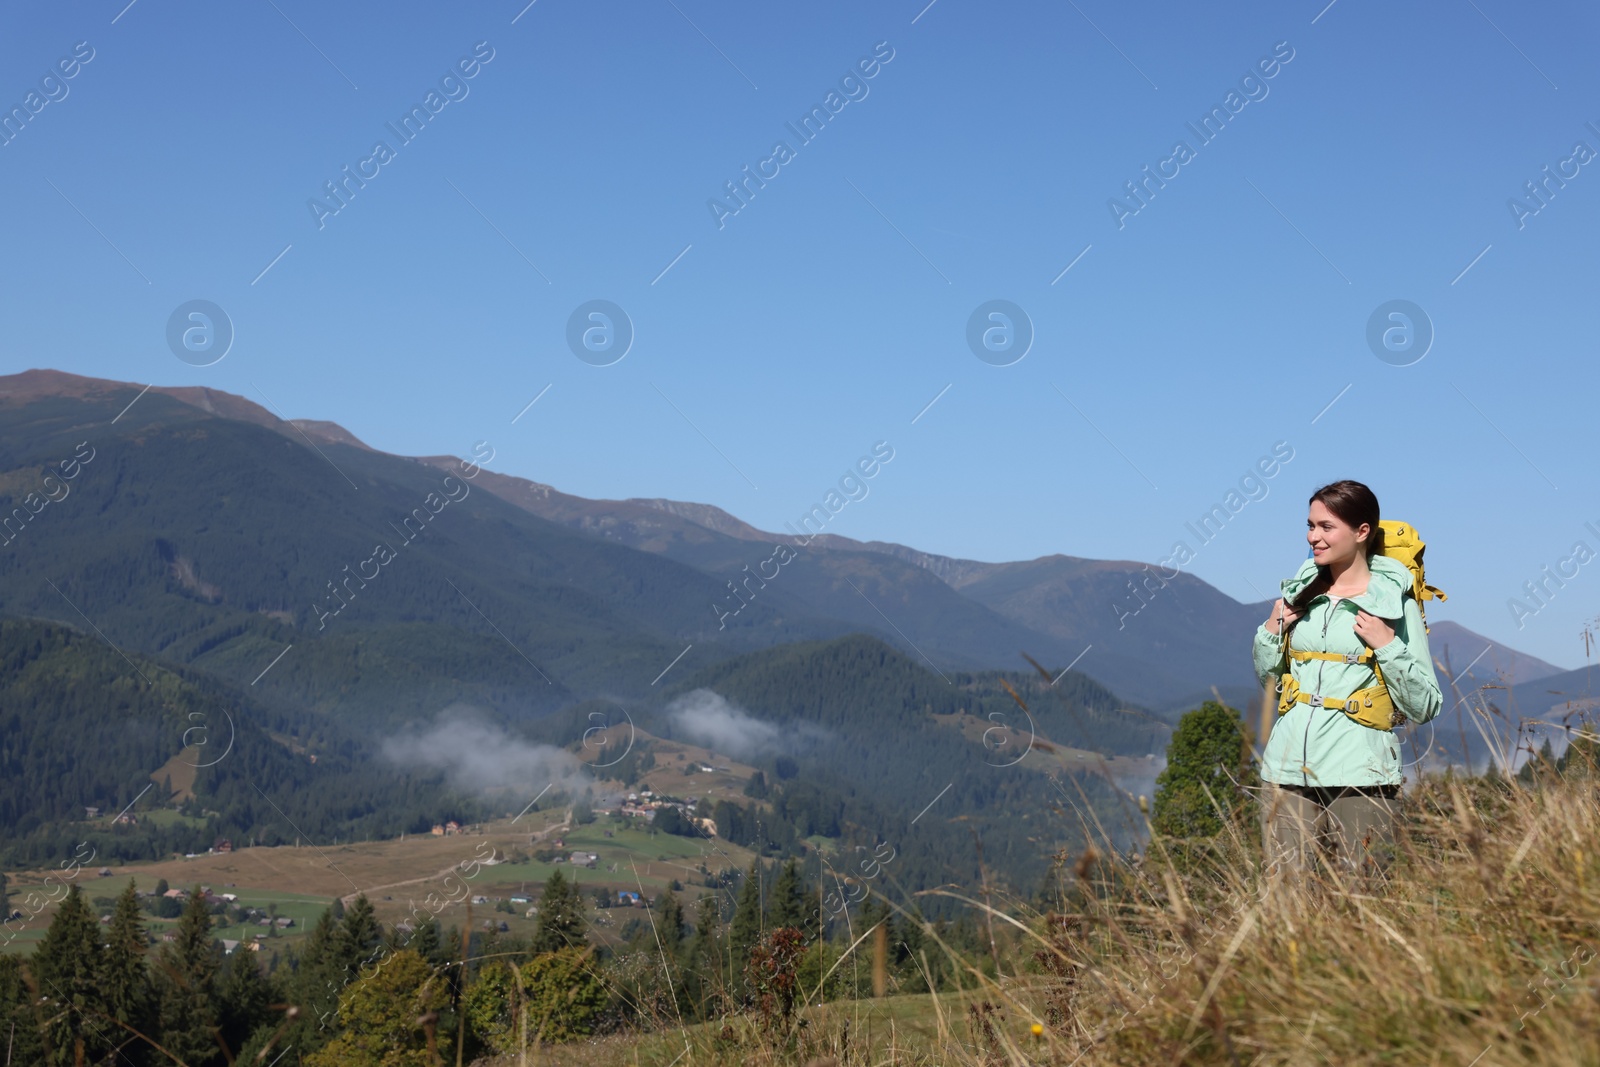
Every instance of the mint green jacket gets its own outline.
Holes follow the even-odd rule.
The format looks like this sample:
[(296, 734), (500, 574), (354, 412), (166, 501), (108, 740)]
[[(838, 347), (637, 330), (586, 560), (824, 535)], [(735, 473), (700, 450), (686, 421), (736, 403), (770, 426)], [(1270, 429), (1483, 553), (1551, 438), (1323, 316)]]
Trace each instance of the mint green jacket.
[[(1397, 734), (1364, 726), (1347, 716), (1336, 704), (1354, 692), (1377, 683), (1371, 665), (1315, 660), (1291, 663), (1292, 675), (1306, 693), (1323, 695), (1332, 706), (1317, 707), (1297, 701), (1286, 715), (1276, 716), (1260, 766), (1263, 780), (1280, 784), (1324, 787), (1402, 784), (1401, 761)], [(1377, 554), (1368, 561), (1371, 577), (1366, 593), (1332, 603), (1326, 593), (1316, 596), (1290, 631), (1292, 649), (1356, 654), (1368, 647), (1353, 629), (1359, 608), (1386, 621), (1395, 630), (1394, 638), (1375, 652), (1395, 706), (1413, 723), (1427, 723), (1439, 713), (1444, 699), (1433, 666), (1421, 611), (1412, 593), (1412, 576), (1405, 564)], [(1254, 667), (1259, 683), (1277, 682), (1282, 673), (1283, 642), (1262, 623), (1253, 641)], [(1282, 597), (1289, 602), (1317, 577), (1317, 564), (1308, 558), (1294, 577), (1281, 582)]]

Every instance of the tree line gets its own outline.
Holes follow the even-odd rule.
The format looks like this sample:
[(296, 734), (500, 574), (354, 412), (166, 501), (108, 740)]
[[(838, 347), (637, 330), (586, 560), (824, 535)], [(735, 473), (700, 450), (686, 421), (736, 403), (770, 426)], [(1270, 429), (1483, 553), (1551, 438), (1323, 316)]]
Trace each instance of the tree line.
[(437, 920), (381, 925), (365, 895), (326, 908), (301, 945), (278, 953), (240, 943), (229, 955), (214, 935), (213, 905), (198, 886), (188, 894), (174, 929), (154, 946), (135, 883), (130, 881), (103, 922), (77, 885), (70, 888), (32, 956), (0, 956), (0, 1032), (9, 1036), (12, 1061), (64, 1067), (95, 1064), (208, 1066), (274, 1060), (318, 1067), (453, 1062), (457, 1048), (468, 1058), (632, 1028), (637, 1030), (756, 1012), (778, 1033), (791, 1026), (798, 1003), (868, 994), (862, 966), (840, 966), (853, 941), (880, 923), (889, 931), (889, 971), (898, 990), (921, 991), (950, 981), (951, 965), (934, 941), (978, 956), (978, 929), (972, 921), (927, 923), (914, 912), (893, 910), (878, 896), (839, 909), (793, 858), (780, 864), (757, 861), (723, 888), (687, 902), (672, 888), (661, 892), (610, 948), (595, 942), (578, 885), (556, 870), (543, 887), (531, 936), (501, 935), (495, 926), (441, 929)]

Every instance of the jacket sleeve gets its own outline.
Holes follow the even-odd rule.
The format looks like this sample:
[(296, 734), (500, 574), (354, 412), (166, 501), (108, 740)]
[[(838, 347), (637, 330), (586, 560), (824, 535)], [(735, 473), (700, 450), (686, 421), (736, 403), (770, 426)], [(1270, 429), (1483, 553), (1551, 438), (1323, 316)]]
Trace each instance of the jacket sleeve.
[(1416, 723), (1426, 723), (1438, 715), (1442, 707), (1442, 692), (1435, 673), (1420, 607), (1414, 598), (1408, 595), (1404, 599), (1403, 616), (1395, 627), (1395, 636), (1389, 643), (1375, 651), (1391, 696), (1401, 712)]
[(1283, 649), (1281, 636), (1273, 634), (1263, 623), (1258, 626), (1253, 643), (1253, 657), (1255, 673), (1259, 684), (1264, 685), (1271, 681), (1274, 685), (1283, 672)]

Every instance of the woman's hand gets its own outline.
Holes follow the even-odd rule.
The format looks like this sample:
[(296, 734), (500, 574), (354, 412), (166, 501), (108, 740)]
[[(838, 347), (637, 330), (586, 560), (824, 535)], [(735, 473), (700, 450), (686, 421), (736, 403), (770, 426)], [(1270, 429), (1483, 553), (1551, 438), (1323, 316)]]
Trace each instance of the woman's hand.
[(1284, 627), (1291, 625), (1304, 613), (1294, 608), (1286, 606), (1284, 601), (1280, 598), (1274, 604), (1268, 619), (1264, 624), (1268, 632), (1281, 636)]
[(1363, 610), (1359, 610), (1354, 626), (1355, 633), (1370, 647), (1375, 651), (1387, 645), (1395, 636), (1395, 631), (1386, 621)]

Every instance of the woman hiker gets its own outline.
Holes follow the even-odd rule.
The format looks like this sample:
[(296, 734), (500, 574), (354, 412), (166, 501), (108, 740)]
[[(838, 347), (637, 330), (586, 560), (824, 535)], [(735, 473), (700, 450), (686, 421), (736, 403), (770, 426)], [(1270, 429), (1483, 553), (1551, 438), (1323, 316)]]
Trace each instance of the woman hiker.
[[(1344, 871), (1385, 873), (1393, 856), (1394, 816), (1402, 779), (1398, 741), (1393, 731), (1356, 720), (1365, 697), (1346, 710), (1346, 698), (1383, 682), (1397, 712), (1419, 725), (1433, 719), (1442, 707), (1442, 693), (1434, 672), (1422, 614), (1413, 592), (1413, 576), (1405, 564), (1382, 554), (1379, 503), (1369, 488), (1360, 482), (1342, 479), (1319, 489), (1310, 497), (1307, 536), (1312, 552), (1295, 576), (1281, 583), (1282, 594), (1253, 641), (1254, 668), (1263, 686), (1270, 679), (1295, 697), (1287, 712), (1277, 715), (1262, 760), (1261, 814), (1268, 870), (1282, 865), (1305, 871), (1318, 844), (1331, 847)], [(1286, 658), (1293, 682), (1283, 680)], [(1294, 656), (1285, 655), (1284, 633)]]

